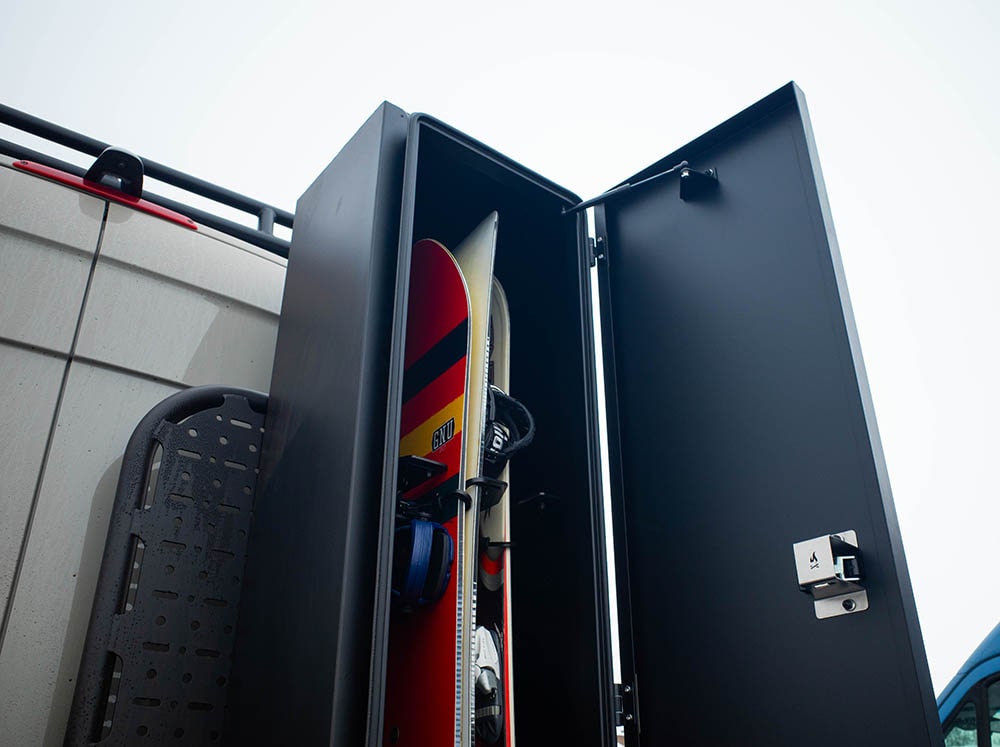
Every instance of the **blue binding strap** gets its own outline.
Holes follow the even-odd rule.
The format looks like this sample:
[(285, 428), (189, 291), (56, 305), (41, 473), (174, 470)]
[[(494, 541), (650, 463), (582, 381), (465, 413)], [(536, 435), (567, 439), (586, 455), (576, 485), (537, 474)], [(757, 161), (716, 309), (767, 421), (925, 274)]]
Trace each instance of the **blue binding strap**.
[(412, 546), (410, 564), (406, 582), (401, 596), (404, 604), (415, 604), (420, 603), (427, 576), (432, 548), (434, 529), (434, 524), (421, 520), (413, 520), (411, 524), (412, 538)]

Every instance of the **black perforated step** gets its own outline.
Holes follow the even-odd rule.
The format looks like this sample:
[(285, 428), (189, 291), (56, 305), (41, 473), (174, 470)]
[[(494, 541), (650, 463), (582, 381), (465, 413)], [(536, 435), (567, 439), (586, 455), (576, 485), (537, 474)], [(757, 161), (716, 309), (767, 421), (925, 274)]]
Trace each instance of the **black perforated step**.
[(67, 745), (182, 744), (221, 745), (227, 689), (267, 398), (253, 391), (197, 386), (160, 402), (139, 424), (126, 447), (66, 740)]

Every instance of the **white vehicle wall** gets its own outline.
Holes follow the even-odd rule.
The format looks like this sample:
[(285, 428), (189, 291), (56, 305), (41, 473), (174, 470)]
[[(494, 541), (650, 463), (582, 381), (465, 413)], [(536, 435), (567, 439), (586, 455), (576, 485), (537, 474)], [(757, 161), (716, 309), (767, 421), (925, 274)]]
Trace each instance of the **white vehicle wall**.
[(151, 407), (174, 392), (197, 384), (220, 384), (268, 391), (285, 271), (285, 259), (204, 226), (195, 231), (14, 169), (11, 160), (0, 156), (0, 573), (0, 742), (11, 745), (62, 745), (124, 447), (135, 425)]

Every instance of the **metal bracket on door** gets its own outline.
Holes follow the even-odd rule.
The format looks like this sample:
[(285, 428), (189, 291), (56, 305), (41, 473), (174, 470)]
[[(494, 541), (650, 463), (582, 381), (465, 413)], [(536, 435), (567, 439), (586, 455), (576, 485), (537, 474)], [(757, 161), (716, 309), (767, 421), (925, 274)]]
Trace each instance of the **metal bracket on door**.
[(635, 695), (633, 683), (627, 683), (623, 684), (615, 683), (615, 718), (616, 726), (620, 727), (628, 724), (632, 724), (635, 720)]
[(800, 591), (811, 594), (814, 600), (816, 617), (822, 619), (861, 612), (868, 609), (868, 594), (860, 582), (864, 579), (856, 531), (850, 530), (795, 543), (793, 548)]
[(680, 199), (684, 201), (692, 201), (706, 196), (718, 189), (719, 184), (718, 175), (715, 169), (711, 168), (703, 171), (698, 171), (684, 167), (680, 173)]

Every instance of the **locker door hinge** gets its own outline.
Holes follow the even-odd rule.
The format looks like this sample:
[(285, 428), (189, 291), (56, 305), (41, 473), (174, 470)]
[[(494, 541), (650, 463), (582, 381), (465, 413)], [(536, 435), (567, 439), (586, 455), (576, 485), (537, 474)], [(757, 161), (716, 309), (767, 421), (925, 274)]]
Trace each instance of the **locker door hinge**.
[(598, 236), (596, 240), (592, 237), (588, 237), (588, 247), (589, 263), (590, 267), (596, 267), (598, 260), (606, 260), (606, 243), (603, 236)]
[(631, 683), (620, 684), (615, 682), (615, 720), (616, 726), (623, 726), (633, 723), (635, 718), (635, 710), (634, 706), (635, 698), (634, 685)]

